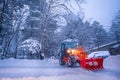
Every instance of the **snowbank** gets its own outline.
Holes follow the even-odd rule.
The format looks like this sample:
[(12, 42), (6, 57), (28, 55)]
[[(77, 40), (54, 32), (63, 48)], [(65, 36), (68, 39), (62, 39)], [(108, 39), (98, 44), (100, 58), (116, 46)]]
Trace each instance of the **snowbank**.
[(104, 58), (105, 56), (105, 58), (109, 56), (110, 56), (110, 55), (109, 51), (96, 51), (91, 53), (87, 56), (90, 58), (96, 57), (100, 57)]
[(8, 59), (0, 60), (0, 68), (13, 68), (11, 67), (15, 68), (22, 67), (28, 67), (26, 68), (34, 67), (32, 68), (36, 67), (49, 66), (47, 67), (51, 66), (49, 64), (59, 63), (55, 60), (53, 59), (48, 59), (42, 60), (38, 59), (34, 60), (24, 59), (18, 59), (10, 58)]
[(104, 60), (104, 67), (107, 69), (115, 70), (120, 71), (120, 55), (116, 55), (114, 56), (110, 56)]

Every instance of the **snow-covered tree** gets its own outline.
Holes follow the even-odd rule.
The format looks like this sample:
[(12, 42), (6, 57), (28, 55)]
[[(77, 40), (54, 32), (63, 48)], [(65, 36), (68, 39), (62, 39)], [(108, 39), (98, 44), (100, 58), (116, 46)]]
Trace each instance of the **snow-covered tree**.
[[(11, 22), (12, 26), (7, 26), (7, 27), (9, 31), (5, 31), (8, 33), (10, 31), (11, 33), (8, 39), (8, 36), (6, 36), (6, 39), (7, 45), (4, 46), (9, 46), (5, 48), (6, 51), (13, 54), (15, 58), (19, 53), (22, 54), (18, 47), (20, 44), (22, 42), (30, 38), (31, 38), (35, 39), (41, 43), (41, 48), (46, 56), (49, 57), (50, 55), (54, 55), (57, 51), (59, 47), (62, 40), (69, 38), (76, 38), (80, 40), (81, 45), (85, 45), (89, 38), (89, 35), (87, 34), (89, 27), (84, 25), (83, 21), (82, 21), (84, 17), (83, 12), (82, 14), (81, 4), (84, 0), (44, 0), (35, 0), (37, 1), (31, 0), (9, 0), (11, 9), (8, 11), (10, 11), (11, 10), (12, 16), (9, 15), (11, 19)], [(74, 4), (78, 6), (79, 12), (80, 13), (75, 13), (75, 10), (73, 6)], [(61, 25), (60, 21), (61, 22), (62, 22), (66, 25)], [(4, 1), (9, 1), (7, 0), (6, 0)], [(3, 22), (2, 20), (1, 22)], [(2, 8), (1, 9), (2, 11)]]
[[(46, 0), (47, 6), (46, 6), (46, 11), (44, 15), (45, 15), (44, 21), (45, 20), (41, 30), (42, 29), (43, 31), (42, 32), (43, 34), (42, 34), (42, 38), (41, 39), (42, 39), (42, 51), (43, 53), (47, 54), (47, 53), (45, 53), (47, 49), (46, 48), (48, 47), (46, 45), (47, 43), (50, 43), (47, 40), (50, 40), (51, 42), (53, 42), (52, 40), (54, 40), (54, 39), (52, 39), (50, 40), (50, 38), (48, 39), (48, 37), (47, 36), (50, 36), (46, 34), (49, 33), (49, 30), (48, 30), (50, 26), (48, 25), (50, 23), (51, 24), (52, 21), (50, 20), (59, 18), (61, 15), (63, 18), (66, 19), (66, 22), (68, 18), (65, 17), (64, 14), (67, 14), (67, 15), (72, 13), (73, 14), (73, 12), (70, 10), (70, 7), (67, 6), (67, 5), (71, 5), (71, 4), (65, 4), (67, 2), (67, 3), (70, 2), (71, 3), (72, 2), (72, 0), (66, 1), (66, 0)], [(80, 2), (81, 2), (81, 0), (80, 1), (79, 0), (75, 0), (76, 2), (79, 5)], [(52, 24), (54, 24), (53, 26), (57, 25), (55, 23), (52, 23)], [(54, 30), (52, 30), (52, 33), (54, 33), (55, 29)], [(56, 21), (53, 21), (53, 22), (56, 22)], [(51, 49), (54, 49), (51, 47)], [(51, 29), (53, 29), (52, 27)], [(56, 42), (56, 41), (53, 41)], [(83, 1), (83, 0), (82, 0)], [(69, 26), (69, 25), (68, 25)], [(52, 35), (52, 34), (51, 34)], [(63, 36), (63, 35), (62, 35)], [(55, 44), (55, 43), (54, 43)], [(55, 51), (54, 52), (55, 52)]]
[(34, 39), (30, 38), (31, 39), (28, 39), (22, 42), (19, 48), (22, 48), (23, 52), (27, 55), (30, 55), (28, 57), (32, 58), (32, 54), (33, 55), (35, 54), (39, 56), (41, 53), (40, 52), (41, 48), (41, 44), (39, 43), (40, 42)]
[(119, 10), (116, 16), (113, 20), (110, 30), (112, 39), (114, 41), (120, 41), (120, 12)]
[(3, 0), (1, 1), (1, 5), (0, 8), (1, 6), (0, 11), (0, 19), (1, 17), (0, 22), (0, 28), (2, 29), (0, 33), (2, 38), (2, 42), (1, 40), (3, 49), (3, 55), (6, 56), (8, 54), (10, 42), (11, 41), (11, 37), (13, 34), (14, 30), (12, 22), (13, 20), (13, 15), (14, 17), (13, 13), (14, 9), (15, 11), (13, 1), (11, 0)]

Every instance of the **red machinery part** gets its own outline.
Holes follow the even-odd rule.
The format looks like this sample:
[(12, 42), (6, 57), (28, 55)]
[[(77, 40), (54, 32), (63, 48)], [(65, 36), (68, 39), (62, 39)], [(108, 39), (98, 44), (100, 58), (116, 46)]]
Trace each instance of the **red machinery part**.
[(103, 67), (103, 58), (86, 58), (81, 61), (80, 62), (81, 67), (88, 70), (96, 70), (104, 68)]

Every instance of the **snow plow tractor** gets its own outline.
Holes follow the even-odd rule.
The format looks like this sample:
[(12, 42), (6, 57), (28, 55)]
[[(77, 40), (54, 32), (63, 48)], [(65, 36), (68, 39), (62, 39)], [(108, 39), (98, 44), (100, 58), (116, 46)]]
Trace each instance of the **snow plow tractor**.
[(61, 46), (59, 54), (58, 53), (59, 59), (59, 64), (62, 65), (67, 65), (69, 67), (75, 67), (77, 62), (78, 63), (79, 63), (80, 66), (85, 69), (89, 70), (93, 70), (102, 69), (103, 67), (103, 58), (88, 58), (88, 56), (86, 52), (84, 50), (82, 46), (80, 46), (78, 41), (76, 40), (70, 39), (68, 39), (64, 41), (61, 43)]

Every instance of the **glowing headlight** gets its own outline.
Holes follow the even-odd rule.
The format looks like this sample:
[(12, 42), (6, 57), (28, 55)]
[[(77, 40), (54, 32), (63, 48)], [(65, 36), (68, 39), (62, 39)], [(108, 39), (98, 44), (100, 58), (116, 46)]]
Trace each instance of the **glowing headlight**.
[(71, 49), (70, 51), (68, 48), (67, 53), (71, 53)]
[(75, 50), (72, 50), (72, 53), (75, 53)]

